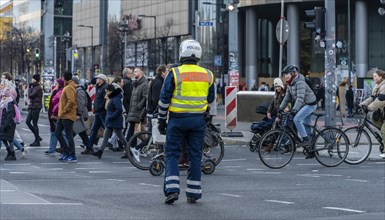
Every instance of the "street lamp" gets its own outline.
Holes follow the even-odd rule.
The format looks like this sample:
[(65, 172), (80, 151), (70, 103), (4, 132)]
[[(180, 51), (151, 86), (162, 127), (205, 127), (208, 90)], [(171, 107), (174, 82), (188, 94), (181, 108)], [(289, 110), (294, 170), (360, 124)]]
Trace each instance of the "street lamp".
[(94, 73), (95, 53), (93, 42), (93, 28), (94, 28), (93, 26), (80, 24), (81, 25), (76, 25), (79, 27), (83, 27), (92, 29), (91, 30), (91, 80), (94, 76)]
[(156, 40), (156, 16), (151, 16), (140, 14), (142, 15), (138, 15), (138, 17), (149, 18), (153, 18), (154, 20), (154, 33), (155, 49), (155, 57), (154, 61), (155, 63), (155, 67), (153, 68), (156, 68), (157, 62), (157, 55)]
[(126, 59), (127, 57), (127, 51), (126, 53), (127, 47), (127, 33), (129, 30), (128, 23), (127, 19), (123, 18), (123, 19), (119, 24), (119, 31), (123, 32), (124, 34), (124, 58), (122, 59), (123, 61), (123, 66), (122, 64), (123, 70), (126, 66), (127, 67)]

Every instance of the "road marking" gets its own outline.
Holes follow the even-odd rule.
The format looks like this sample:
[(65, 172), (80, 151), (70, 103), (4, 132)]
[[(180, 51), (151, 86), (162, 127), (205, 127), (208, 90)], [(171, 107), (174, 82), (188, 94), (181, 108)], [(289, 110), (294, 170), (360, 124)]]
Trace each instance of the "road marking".
[(225, 166), (225, 168), (238, 168), (242, 166), (240, 166)]
[(82, 203), (0, 203), (3, 205), (68, 205), (68, 206), (72, 205), (76, 206), (83, 205)]
[(51, 168), (48, 170), (53, 170), (54, 171), (59, 170), (63, 170), (63, 168)]
[(222, 162), (224, 161), (225, 162), (240, 161), (244, 161), (248, 159), (223, 159)]
[(315, 164), (297, 164), (295, 165), (302, 166), (315, 166), (320, 164), (317, 163), (313, 163)]
[(257, 173), (264, 174), (281, 174), (281, 172), (277, 172), (267, 171), (252, 171), (252, 173), (256, 173), (257, 175)]
[(25, 174), (27, 172), (8, 172), (11, 174)]
[(151, 184), (143, 183), (139, 183), (139, 185), (147, 186), (156, 187), (162, 187), (159, 185)]
[(366, 180), (355, 179), (344, 179), (348, 181), (361, 182), (370, 182)]
[(339, 177), (343, 175), (333, 174), (317, 174), (316, 175), (320, 176), (324, 176), (335, 177)]
[(4, 166), (29, 166), (32, 164), (30, 163), (27, 163), (23, 164), (4, 164)]
[(124, 182), (126, 180), (113, 179), (106, 179), (110, 181)]
[(104, 162), (79, 162), (77, 164), (85, 165), (92, 164), (90, 165), (97, 164), (101, 164)]
[(89, 173), (112, 173), (112, 171), (89, 171)]
[(266, 200), (264, 201), (276, 203), (287, 204), (294, 204), (295, 202), (284, 201), (276, 200)]
[(318, 178), (322, 176), (314, 174), (313, 174), (297, 174), (297, 176), (308, 177)]
[(50, 125), (38, 124), (38, 126), (46, 127), (50, 127)]
[(70, 163), (65, 163), (62, 162), (58, 163), (41, 163), (41, 165), (67, 165)]
[(97, 168), (95, 168), (75, 168), (75, 170), (93, 170)]
[(262, 171), (267, 169), (258, 169), (250, 168), (245, 170), (250, 171)]
[(226, 196), (239, 198), (243, 196), (240, 195), (231, 194), (223, 193), (217, 193), (220, 195)]
[(15, 192), (15, 190), (0, 190), (0, 192)]
[(112, 162), (115, 164), (131, 164), (131, 162), (127, 161), (129, 162)]
[(357, 210), (344, 208), (334, 207), (322, 207), (325, 209), (338, 210), (350, 212), (361, 213), (365, 213), (366, 211)]

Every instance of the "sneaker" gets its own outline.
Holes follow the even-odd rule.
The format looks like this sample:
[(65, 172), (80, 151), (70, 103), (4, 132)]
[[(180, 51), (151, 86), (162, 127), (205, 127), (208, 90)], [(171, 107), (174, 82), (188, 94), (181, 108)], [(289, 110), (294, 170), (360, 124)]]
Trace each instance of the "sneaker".
[(385, 153), (383, 153), (379, 155), (380, 158), (385, 159)]
[(187, 203), (196, 203), (197, 199), (191, 197), (187, 197)]
[(62, 162), (73, 163), (73, 162), (77, 162), (77, 158), (74, 156), (67, 155), (69, 156), (65, 157), (66, 158), (62, 160)]
[(302, 142), (298, 144), (298, 147), (302, 147), (305, 148), (309, 146), (311, 146), (311, 139), (308, 137), (304, 137)]
[(63, 154), (62, 154), (60, 158), (58, 160), (60, 161), (64, 161), (68, 156), (69, 155)]
[(178, 200), (178, 198), (179, 194), (177, 193), (170, 193), (172, 194), (168, 194), (166, 197), (165, 201), (163, 201), (167, 204), (171, 204), (175, 202), (174, 201)]
[(25, 159), (26, 157), (26, 150), (23, 148), (22, 150), (21, 159)]
[(93, 154), (94, 152), (94, 150), (92, 149), (87, 149), (89, 148), (86, 149), (82, 152), (80, 153), (84, 155), (89, 154)]
[(140, 163), (140, 151), (135, 148), (130, 148), (130, 150), (132, 154), (138, 163), (139, 161)]
[(93, 153), (92, 155), (98, 158), (99, 159), (101, 159), (103, 152), (104, 151), (99, 150), (98, 151)]

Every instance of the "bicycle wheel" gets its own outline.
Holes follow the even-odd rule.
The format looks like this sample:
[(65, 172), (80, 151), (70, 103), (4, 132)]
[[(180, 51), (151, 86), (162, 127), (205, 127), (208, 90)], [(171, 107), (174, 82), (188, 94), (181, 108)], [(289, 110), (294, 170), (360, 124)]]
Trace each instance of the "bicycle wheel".
[[(153, 143), (153, 140), (151, 132), (147, 131), (142, 131), (133, 135), (130, 139), (127, 146), (126, 150), (128, 158), (132, 164), (134, 166), (142, 170), (149, 170), (149, 169), (154, 157), (155, 156), (161, 153), (162, 149), (162, 147)], [(140, 161), (137, 161), (133, 156), (130, 150), (131, 147), (135, 147), (136, 145), (140, 150), (140, 155), (139, 157)]]
[(333, 167), (338, 165), (342, 163), (346, 158), (348, 154), (349, 150), (349, 142), (348, 138), (343, 131), (337, 128), (329, 127), (320, 131), (316, 137), (314, 144), (315, 156), (318, 162), (323, 165), (327, 167)]
[(218, 140), (218, 144), (215, 146), (209, 146), (205, 144), (204, 145), (202, 149), (203, 155), (203, 157), (213, 160), (216, 166), (220, 163), (224, 156), (224, 143), (223, 141), (219, 136)]
[(367, 159), (371, 152), (372, 146), (372, 142), (370, 136), (367, 131), (364, 130), (359, 127), (352, 127), (350, 128), (349, 128), (344, 131), (347, 136), (349, 139), (350, 146), (349, 148), (349, 152), (345, 160), (346, 163), (353, 165), (359, 164), (363, 162)]
[(295, 149), (295, 143), (292, 137), (286, 132), (280, 129), (275, 130), (271, 130), (265, 133), (261, 138), (259, 144), (259, 157), (264, 165), (268, 167), (273, 169), (277, 169), (281, 168), (285, 166), (290, 162), (294, 155)]

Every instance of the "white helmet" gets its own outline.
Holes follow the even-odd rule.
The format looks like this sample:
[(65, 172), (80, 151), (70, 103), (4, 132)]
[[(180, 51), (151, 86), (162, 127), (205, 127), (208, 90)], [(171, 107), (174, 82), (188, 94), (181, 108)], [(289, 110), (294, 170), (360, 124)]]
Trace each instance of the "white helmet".
[(201, 46), (198, 41), (190, 39), (189, 40), (185, 40), (180, 44), (179, 53), (179, 61), (182, 62), (182, 60), (187, 59), (185, 58), (189, 59), (193, 58), (194, 59), (198, 62), (200, 59), (202, 54), (202, 50)]
[(274, 83), (274, 87), (280, 86), (280, 87), (284, 88), (282, 80), (279, 78), (275, 78), (274, 81), (273, 85)]

